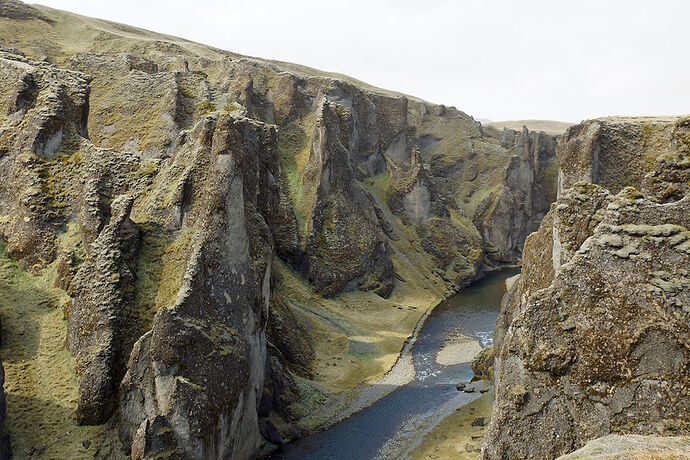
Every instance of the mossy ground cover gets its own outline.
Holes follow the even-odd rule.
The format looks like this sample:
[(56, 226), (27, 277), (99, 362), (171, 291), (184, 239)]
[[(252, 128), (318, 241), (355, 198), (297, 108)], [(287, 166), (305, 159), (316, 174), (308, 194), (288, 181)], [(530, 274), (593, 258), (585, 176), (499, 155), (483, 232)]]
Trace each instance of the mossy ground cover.
[(78, 427), (73, 416), (76, 408), (78, 380), (72, 359), (64, 345), (66, 334), (66, 323), (61, 306), (70, 299), (63, 291), (53, 288), (50, 278), (51, 269), (42, 277), (36, 277), (24, 272), (7, 255), (5, 242), (0, 240), (0, 318), (2, 322), (2, 344), (0, 351), (5, 371), (5, 390), (7, 398), (7, 426), (16, 458), (73, 459), (92, 458), (102, 442), (104, 427)]
[(553, 159), (547, 168), (545, 168), (537, 179), (538, 183), (542, 184), (547, 201), (551, 203), (555, 201), (557, 197), (557, 180), (559, 168), (558, 160)]
[[(171, 136), (173, 107), (167, 94), (176, 83), (169, 76), (146, 76), (134, 74), (120, 77), (103, 74), (95, 74), (91, 83), (90, 112), (88, 124), (89, 133), (94, 144), (104, 147), (119, 149), (145, 151), (149, 150), (158, 151), (168, 146), (172, 141)], [(141, 94), (153, 93), (154, 97), (142, 99)]]
[(181, 285), (184, 272), (189, 255), (189, 250), (193, 238), (196, 233), (194, 229), (187, 228), (176, 235), (167, 235), (152, 225), (142, 225), (143, 233), (138, 255), (137, 279), (135, 283), (135, 300), (134, 311), (130, 313), (140, 327), (140, 334), (144, 333), (151, 329), (154, 316), (161, 307), (169, 307), (173, 305)]
[(46, 55), (59, 65), (64, 65), (72, 55), (87, 51), (105, 53), (129, 52), (134, 54), (165, 55), (201, 56), (211, 59), (217, 59), (233, 53), (223, 53), (216, 49), (179, 38), (107, 21), (83, 16), (38, 5), (35, 5), (36, 9), (51, 22), (36, 18), (31, 18), (19, 21), (0, 17), (0, 38), (10, 37), (6, 46), (22, 49), (28, 56), (39, 59)]
[(83, 163), (83, 153), (78, 150), (72, 150), (70, 151), (62, 151), (58, 157), (51, 161), (44, 162), (39, 172), (42, 182), (42, 194), (48, 198), (51, 208), (56, 209), (68, 207), (71, 202), (76, 201), (77, 193), (76, 187), (71, 187), (67, 186), (73, 177), (78, 176)]

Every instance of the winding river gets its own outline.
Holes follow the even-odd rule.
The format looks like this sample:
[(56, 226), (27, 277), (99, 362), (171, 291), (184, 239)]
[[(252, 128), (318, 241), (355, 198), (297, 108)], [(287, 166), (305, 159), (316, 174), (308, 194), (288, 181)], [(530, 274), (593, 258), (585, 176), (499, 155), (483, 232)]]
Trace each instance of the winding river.
[(482, 347), (492, 344), (494, 324), (499, 311), (501, 299), (505, 291), (505, 279), (517, 273), (518, 269), (504, 269), (490, 274), (436, 306), (423, 325), (411, 350), (416, 374), (415, 380), (398, 388), (375, 403), (327, 429), (285, 445), (281, 452), (274, 454), (271, 459), (336, 459), (354, 460), (375, 458), (382, 455), (381, 448), (393, 441), (405, 443), (405, 430), (412, 426), (429, 425), (431, 420), (438, 420), (440, 413), (446, 413), (462, 406), (479, 397), (480, 393), (467, 393), (456, 391), (457, 382), (469, 382), (473, 376), (468, 363), (445, 366), (437, 363), (436, 356), (448, 338), (459, 334), (477, 340)]

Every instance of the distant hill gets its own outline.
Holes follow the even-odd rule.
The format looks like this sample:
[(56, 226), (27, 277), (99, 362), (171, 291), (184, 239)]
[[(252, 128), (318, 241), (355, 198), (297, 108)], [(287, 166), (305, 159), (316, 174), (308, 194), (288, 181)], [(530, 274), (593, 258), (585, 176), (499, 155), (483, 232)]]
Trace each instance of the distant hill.
[(547, 120), (513, 120), (511, 121), (499, 121), (486, 123), (482, 123), (486, 126), (491, 126), (499, 129), (508, 128), (516, 130), (521, 130), (524, 125), (530, 130), (535, 131), (541, 131), (549, 134), (556, 135), (563, 134), (568, 127), (575, 123)]

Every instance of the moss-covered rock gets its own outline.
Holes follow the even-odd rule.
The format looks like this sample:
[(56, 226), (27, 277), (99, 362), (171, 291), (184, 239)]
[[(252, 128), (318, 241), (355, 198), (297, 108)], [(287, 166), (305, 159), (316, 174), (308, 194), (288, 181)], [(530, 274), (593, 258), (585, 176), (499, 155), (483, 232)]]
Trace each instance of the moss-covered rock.
[(492, 382), (494, 378), (494, 364), (495, 350), (493, 345), (486, 347), (471, 360), (470, 366), (476, 377)]
[[(504, 298), (496, 332), (496, 402), (482, 458), (529, 457), (554, 458), (582, 447), (587, 441), (611, 433), (675, 435), (688, 435), (689, 394), (690, 322), (690, 279), (687, 270), (690, 253), (690, 198), (686, 193), (659, 198), (658, 191), (678, 183), (683, 173), (684, 145), (676, 144), (677, 150), (663, 155), (639, 183), (650, 188), (622, 187), (635, 175), (632, 171), (622, 184), (615, 182), (618, 173), (599, 170), (602, 186), (580, 181), (563, 190), (537, 232), (528, 237), (523, 258), (524, 272)], [(682, 120), (668, 124), (669, 134), (684, 130)], [(587, 139), (589, 122), (571, 130)], [(609, 152), (602, 143), (599, 158), (616, 154), (616, 143)], [(611, 184), (619, 192), (614, 196), (602, 184)], [(566, 147), (585, 141), (565, 138)], [(631, 133), (646, 129), (643, 121)], [(515, 396), (515, 388), (521, 388), (519, 401)], [(574, 165), (562, 164), (567, 172)]]
[(596, 460), (610, 459), (614, 460), (633, 459), (645, 460), (678, 459), (690, 456), (690, 439), (686, 436), (673, 437), (630, 435), (609, 435), (589, 442), (583, 447), (567, 455), (561, 456), (558, 460)]
[(599, 184), (614, 193), (629, 185), (639, 189), (646, 174), (654, 169), (656, 160), (659, 155), (677, 150), (672, 140), (677, 120), (675, 117), (611, 117), (591, 120), (570, 127), (563, 136), (557, 150), (560, 165), (559, 184), (559, 192), (564, 191), (577, 182), (582, 181)]

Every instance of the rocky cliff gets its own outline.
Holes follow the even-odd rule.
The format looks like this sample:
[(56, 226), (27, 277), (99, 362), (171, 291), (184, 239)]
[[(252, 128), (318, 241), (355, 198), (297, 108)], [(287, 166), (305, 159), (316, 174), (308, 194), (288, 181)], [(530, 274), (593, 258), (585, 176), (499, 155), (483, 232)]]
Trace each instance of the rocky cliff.
[[(16, 54), (3, 53), (0, 60), (6, 85), (2, 90), (14, 100), (2, 127), (7, 148), (0, 162), (4, 177), (2, 193), (2, 233), (8, 243), (8, 254), (25, 269), (38, 273), (55, 266), (56, 283), (69, 292), (73, 300), (64, 310), (68, 326), (66, 345), (73, 355), (80, 385), (75, 417), (83, 424), (104, 424), (119, 407), (120, 429), (127, 450), (133, 441), (143, 457), (160, 447), (150, 426), (171, 426), (174, 440), (185, 439), (181, 447), (171, 441), (164, 448), (199, 457), (249, 456), (259, 445), (256, 405), (263, 385), (266, 362), (265, 325), (272, 286), (270, 277), (274, 243), (269, 229), (278, 206), (278, 158), (275, 127), (228, 114), (209, 115), (177, 137), (166, 158), (146, 160), (137, 155), (95, 146), (85, 137), (90, 79), (86, 75), (27, 60)], [(74, 255), (75, 249), (62, 247), (60, 240), (72, 222), (78, 223), (86, 256), (81, 265)], [(194, 410), (201, 402), (215, 408), (216, 412)]]
[(590, 440), (610, 434), (688, 435), (690, 363), (690, 283), (687, 271), (690, 261), (690, 121), (686, 118), (656, 119), (596, 119), (568, 129), (557, 149), (560, 164), (559, 195), (537, 232), (528, 236), (523, 253), (523, 273), (504, 298), (496, 330), (496, 400), (482, 458), (554, 458), (579, 448)]
[(524, 126), (522, 132), (507, 130), (497, 133), (490, 128), (484, 130), (501, 141), (501, 145), (512, 150), (515, 154), (511, 158), (505, 170), (501, 187), (495, 195), (481, 203), (475, 219), (485, 241), (494, 242), (499, 251), (502, 261), (512, 262), (520, 258), (525, 240), (528, 235), (538, 229), (540, 223), (549, 209), (550, 204), (556, 199), (556, 189), (554, 185), (558, 164), (554, 155), (557, 139), (542, 132), (529, 132)]
[[(24, 278), (50, 283), (50, 295), (60, 300), (66, 324), (54, 318), (54, 330), (65, 328), (66, 347), (73, 359), (61, 368), (75, 396), (68, 406), (79, 425), (103, 427), (97, 432), (71, 426), (68, 430), (85, 438), (78, 455), (149, 457), (161, 455), (196, 458), (249, 458), (267, 441), (278, 443), (324, 421), (338, 395), (388, 370), (371, 356), (395, 356), (425, 309), (495, 266), (520, 259), (524, 237), (537, 226), (556, 193), (555, 138), (541, 133), (484, 128), (463, 112), (295, 65), (249, 58), (163, 35), (10, 0), (0, 1), (0, 86), (5, 97), (0, 105), (0, 237)], [(10, 405), (10, 434), (25, 451), (33, 452), (29, 434), (15, 423)], [(43, 385), (47, 375), (31, 368), (12, 367), (12, 374)]]

